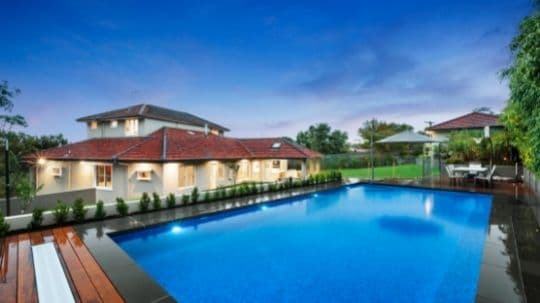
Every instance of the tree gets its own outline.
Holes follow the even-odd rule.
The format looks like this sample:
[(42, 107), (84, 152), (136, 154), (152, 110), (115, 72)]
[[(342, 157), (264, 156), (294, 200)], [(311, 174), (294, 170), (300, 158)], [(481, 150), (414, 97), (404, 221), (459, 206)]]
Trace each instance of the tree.
[(315, 125), (311, 125), (306, 131), (300, 131), (297, 135), (296, 142), (306, 147), (324, 154), (331, 154), (344, 153), (349, 150), (349, 146), (347, 142), (348, 136), (346, 132), (338, 130), (334, 130), (326, 123), (320, 123)]
[(38, 192), (43, 188), (43, 184), (36, 187), (29, 179), (24, 177), (19, 179), (16, 186), (16, 190), (17, 196), (20, 200), (21, 206), (21, 213), (24, 213), (31, 204), (37, 195)]
[(536, 173), (540, 173), (540, 9), (540, 0), (535, 0), (536, 5), (532, 14), (524, 18), (520, 24), (518, 34), (512, 41), (510, 47), (514, 57), (513, 64), (507, 69), (503, 71), (502, 75), (509, 80), (510, 96), (502, 115), (502, 121), (509, 133), (513, 144), (517, 147), (524, 164)]
[[(23, 157), (40, 150), (61, 146), (67, 144), (67, 140), (60, 134), (47, 136), (33, 136), (20, 132), (15, 132), (11, 130), (14, 126), (27, 127), (26, 119), (20, 115), (10, 115), (14, 107), (13, 98), (20, 94), (20, 90), (15, 88), (10, 88), (7, 81), (0, 81), (0, 111), (5, 112), (0, 115), (0, 137), (9, 140), (10, 175), (15, 177), (10, 179), (18, 182), (26, 177), (26, 173), (29, 165), (23, 161)], [(0, 181), (2, 185), (0, 188), (0, 196), (5, 196), (4, 177), (5, 179), (4, 153), (0, 153)]]
[(19, 126), (26, 127), (27, 125), (25, 118), (20, 115), (13, 115), (7, 114), (12, 112), (14, 105), (12, 100), (16, 95), (20, 94), (20, 90), (16, 88), (10, 89), (7, 81), (2, 81), (0, 84), (0, 110), (4, 111), (4, 114), (0, 114), (0, 131), (5, 132), (10, 131), (13, 126)]

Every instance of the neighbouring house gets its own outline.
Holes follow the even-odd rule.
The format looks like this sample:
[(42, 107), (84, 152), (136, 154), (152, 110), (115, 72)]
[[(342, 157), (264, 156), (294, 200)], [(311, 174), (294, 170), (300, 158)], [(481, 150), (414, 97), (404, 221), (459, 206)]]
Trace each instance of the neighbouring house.
[(27, 158), (33, 163), (33, 175), (36, 185), (44, 185), (39, 194), (54, 197), (54, 194), (75, 192), (89, 200), (111, 202), (118, 196), (128, 199), (137, 198), (144, 192), (155, 192), (161, 195), (189, 193), (194, 187), (205, 190), (247, 181), (272, 182), (289, 178), (304, 178), (319, 171), (320, 154), (283, 138), (233, 138), (224, 135), (229, 129), (191, 114), (147, 104), (142, 104), (76, 119), (87, 124), (88, 139), (56, 148), (41, 151)]
[(437, 124), (435, 124), (427, 128), (426, 129), (426, 133), (436, 139), (443, 140), (447, 140), (452, 132), (466, 130), (478, 133), (479, 137), (483, 136), (485, 131), (486, 132), (502, 130), (503, 126), (499, 119), (499, 115), (497, 115), (479, 112), (472, 112)]

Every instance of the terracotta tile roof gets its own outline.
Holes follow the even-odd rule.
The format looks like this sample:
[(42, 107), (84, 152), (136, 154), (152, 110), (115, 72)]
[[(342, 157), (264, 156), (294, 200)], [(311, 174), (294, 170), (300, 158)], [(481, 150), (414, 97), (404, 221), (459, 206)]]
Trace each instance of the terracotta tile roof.
[(502, 127), (502, 124), (498, 121), (499, 117), (498, 115), (487, 114), (485, 113), (473, 112), (441, 123), (432, 126), (425, 129), (434, 131), (439, 130), (471, 129), (478, 128), (482, 128), (488, 126)]
[(145, 138), (138, 137), (136, 138), (99, 138), (91, 139), (58, 147), (40, 151), (27, 157), (29, 160), (41, 158), (61, 160), (111, 160), (119, 154), (127, 150), (131, 147), (147, 139)]
[(211, 128), (217, 129), (223, 131), (230, 131), (227, 128), (197, 116), (184, 112), (165, 108), (149, 104), (141, 104), (119, 109), (105, 112), (83, 117), (77, 119), (77, 121), (82, 122), (97, 120), (106, 120), (132, 118), (147, 118), (184, 124), (202, 127), (206, 124)]
[(47, 159), (68, 160), (134, 161), (168, 161), (246, 159), (279, 158), (299, 159), (321, 157), (319, 153), (282, 138), (270, 138), (240, 139), (215, 135), (210, 133), (206, 135), (202, 132), (191, 131), (171, 128), (163, 128), (146, 137), (130, 138), (107, 138), (93, 139), (66, 145), (62, 147), (45, 150), (31, 156), (35, 159), (42, 157)]
[[(253, 153), (253, 158), (306, 158), (319, 157), (322, 155), (283, 138), (253, 138), (251, 139), (239, 139), (246, 147), (249, 150)], [(279, 144), (279, 147), (273, 147), (274, 144)]]

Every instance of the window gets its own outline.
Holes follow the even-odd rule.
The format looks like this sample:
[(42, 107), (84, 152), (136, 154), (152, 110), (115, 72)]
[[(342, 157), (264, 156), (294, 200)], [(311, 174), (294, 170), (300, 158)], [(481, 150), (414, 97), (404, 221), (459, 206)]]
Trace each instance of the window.
[(246, 161), (241, 161), (239, 167), (238, 174), (238, 178), (241, 179), (247, 179), (248, 177), (248, 162)]
[(93, 129), (97, 129), (98, 125), (97, 121), (91, 121), (90, 124), (90, 128)]
[(274, 142), (272, 145), (272, 149), (279, 149), (281, 146), (281, 142)]
[(272, 163), (272, 168), (275, 169), (279, 169), (280, 167), (280, 160), (273, 160)]
[(150, 181), (152, 176), (152, 174), (151, 170), (139, 170), (141, 171), (137, 171), (137, 180), (144, 181)]
[(111, 128), (117, 128), (118, 124), (118, 121), (116, 120), (111, 120), (110, 125)]
[(259, 173), (260, 171), (260, 163), (259, 161), (256, 161), (252, 162), (252, 169), (253, 173)]
[(128, 136), (137, 136), (138, 134), (138, 119), (128, 119), (126, 120), (125, 121), (125, 135)]
[(51, 167), (52, 173), (53, 176), (57, 177), (61, 177), (62, 175), (62, 168), (60, 167)]
[(178, 186), (182, 188), (183, 187), (187, 187), (196, 185), (195, 184), (195, 167), (192, 165), (183, 165), (179, 167), (179, 181)]
[(112, 188), (112, 166), (110, 165), (97, 165), (96, 168), (96, 185), (97, 187), (108, 188)]

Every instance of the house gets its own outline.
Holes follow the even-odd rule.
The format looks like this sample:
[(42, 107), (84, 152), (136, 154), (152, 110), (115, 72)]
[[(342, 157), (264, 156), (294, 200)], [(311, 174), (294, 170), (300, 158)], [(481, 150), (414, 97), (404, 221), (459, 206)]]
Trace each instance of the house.
[(426, 128), (426, 133), (435, 139), (446, 140), (452, 132), (466, 130), (476, 133), (478, 133), (479, 138), (483, 136), (485, 132), (495, 131), (503, 129), (503, 125), (499, 120), (499, 115), (490, 114), (481, 112), (473, 112), (436, 124)]
[(209, 190), (245, 181), (272, 182), (289, 178), (302, 178), (319, 171), (320, 154), (283, 138), (232, 138), (224, 135), (230, 129), (191, 114), (148, 104), (142, 104), (80, 118), (76, 121), (86, 123), (88, 140), (38, 152), (29, 157), (33, 165), (33, 175), (36, 184), (43, 185), (40, 195), (51, 195), (69, 192), (76, 192), (90, 200), (114, 201), (115, 197), (137, 198), (144, 192), (155, 192), (161, 195), (173, 193), (178, 195), (188, 193), (195, 187), (201, 190)]

